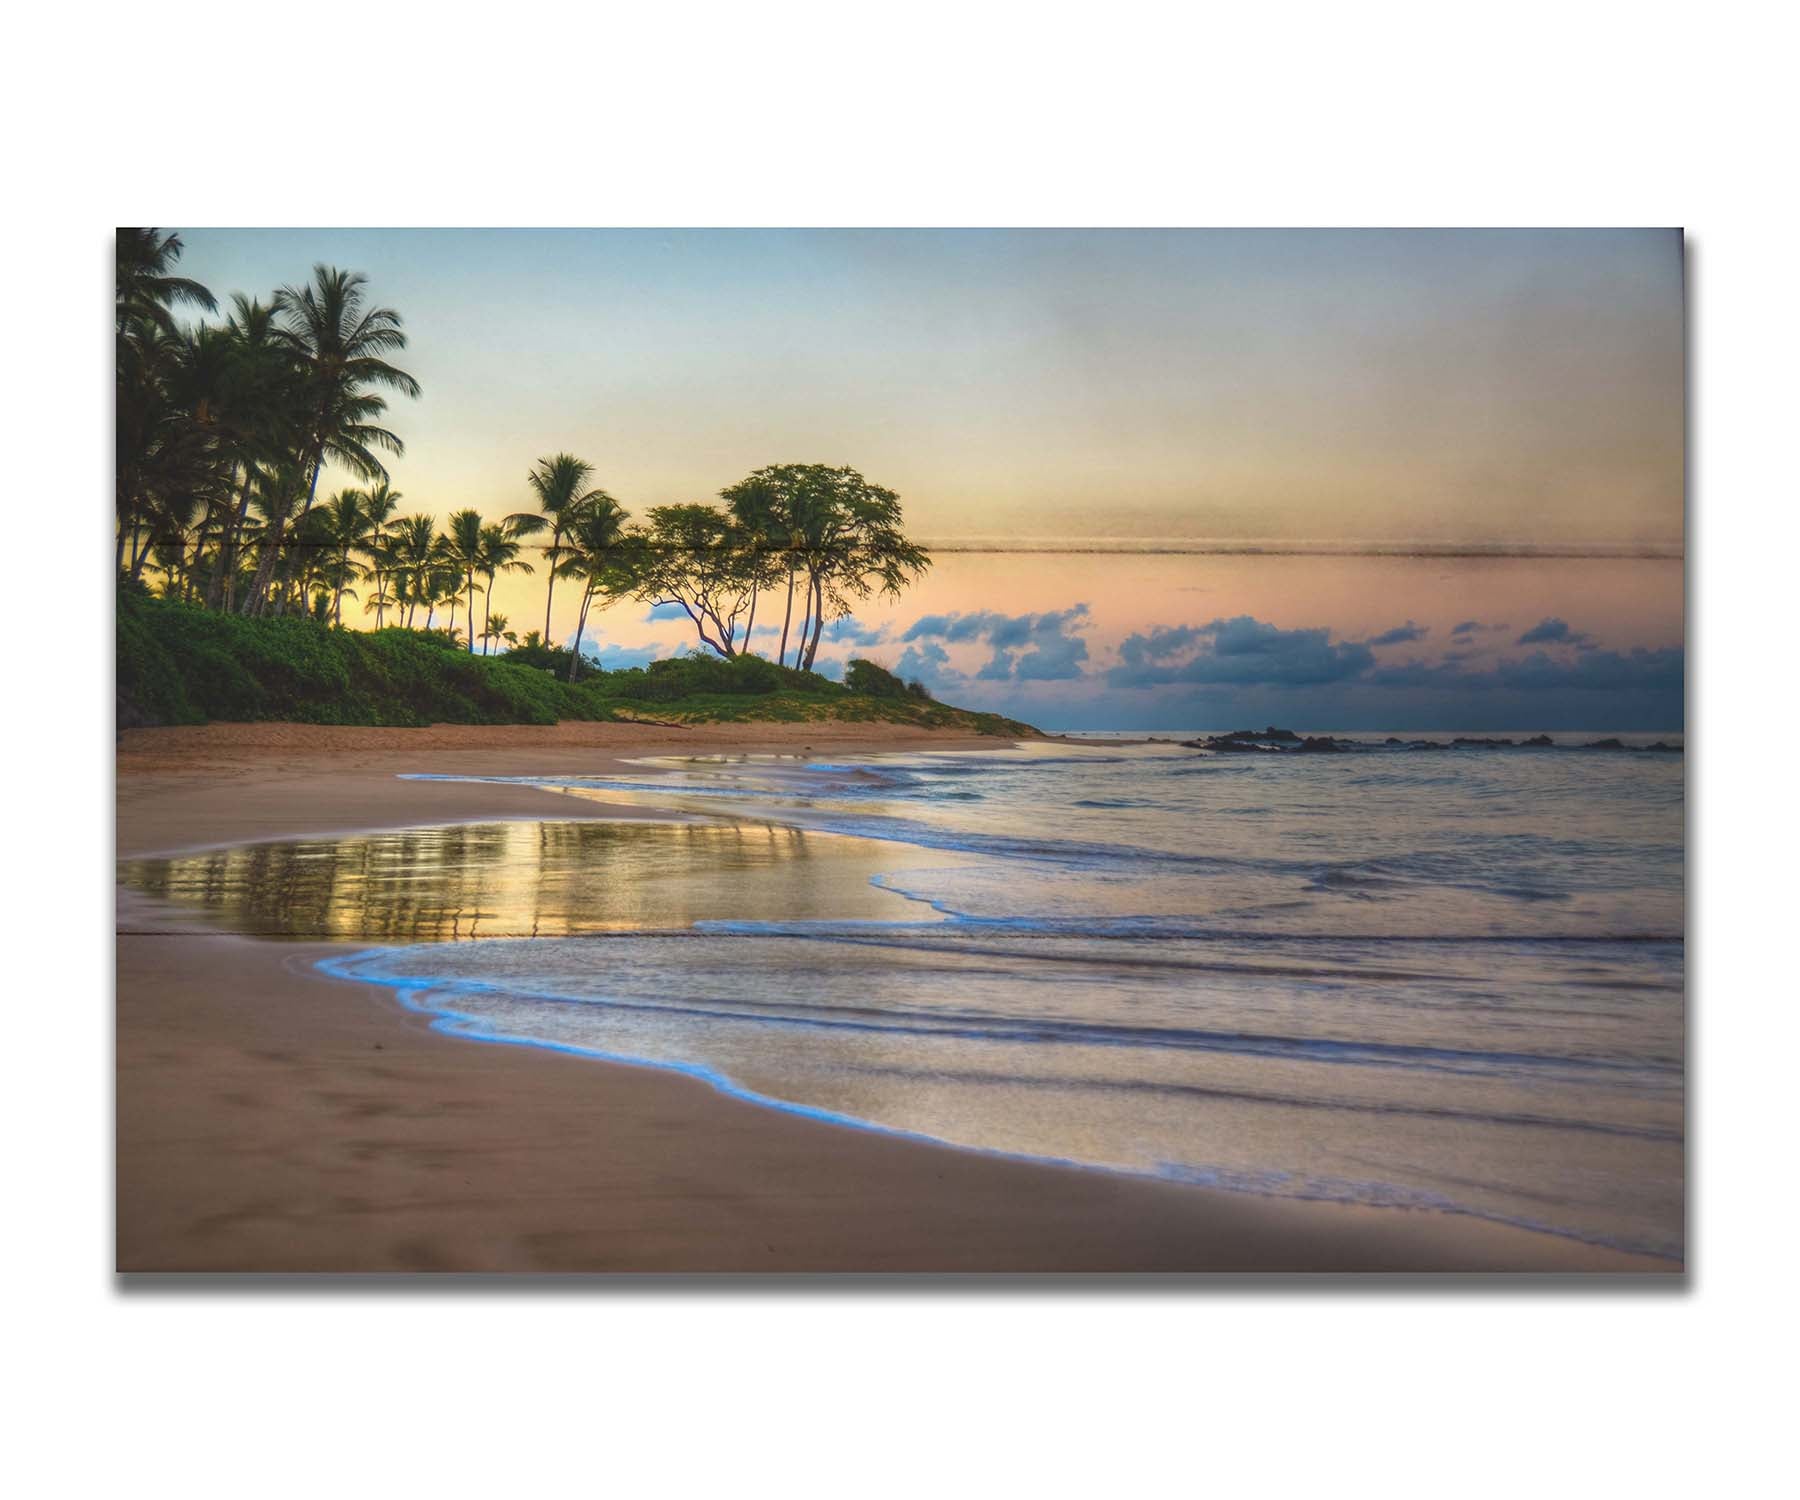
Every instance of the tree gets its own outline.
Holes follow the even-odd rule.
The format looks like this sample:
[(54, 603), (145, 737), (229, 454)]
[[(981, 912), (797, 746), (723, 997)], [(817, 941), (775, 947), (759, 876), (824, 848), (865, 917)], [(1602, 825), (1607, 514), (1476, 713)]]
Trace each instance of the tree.
[(180, 304), (211, 312), (217, 305), (210, 292), (196, 281), (170, 274), (183, 249), (179, 236), (141, 227), (118, 230), (115, 245), (115, 501), (118, 514), (117, 566), (138, 580), (155, 544), (167, 547), (169, 515), (189, 509), (196, 495), (214, 488), (218, 460), (205, 424), (206, 400), (196, 402), (197, 378), (216, 383), (220, 373), (216, 347), (208, 345), (197, 359), (196, 336), (176, 323), (174, 309)]
[(795, 585), (803, 580), (801, 624), (793, 664), (811, 670), (826, 618), (848, 615), (855, 601), (874, 593), (893, 598), (931, 566), (929, 554), (902, 533), (900, 497), (848, 467), (789, 464), (764, 467), (721, 494), (750, 533), (762, 536), (771, 561), (788, 574), (787, 609), (777, 661), (785, 662), (792, 617)]
[(345, 489), (333, 496), (321, 510), (314, 513), (318, 519), (309, 541), (325, 550), (330, 564), (330, 583), (332, 587), (331, 618), (334, 624), (342, 624), (341, 603), (348, 583), (361, 575), (361, 568), (352, 562), (350, 553), (365, 542), (368, 526), (364, 505), (365, 497), (359, 490)]
[(430, 515), (415, 514), (395, 523), (389, 545), (390, 570), (395, 580), (395, 597), (405, 608), (404, 625), (411, 629), (419, 605), (431, 603), (430, 578), (437, 550), (436, 522)]
[(377, 629), (384, 628), (386, 609), (394, 606), (395, 596), (389, 587), (388, 572), (391, 566), (389, 544), (399, 506), (404, 497), (383, 480), (363, 493), (364, 533), (358, 544), (367, 560), (368, 571), (376, 586), (371, 604), (377, 615)]
[(485, 597), (490, 610), (496, 575), (501, 571), (531, 573), (535, 568), (519, 556), (523, 546), (517, 539), (515, 529), (506, 522), (483, 525), (481, 529), (478, 548), (479, 570), (486, 578)]
[(653, 606), (679, 604), (696, 629), (701, 642), (722, 657), (733, 657), (739, 652), (738, 627), (756, 589), (761, 561), (728, 514), (704, 503), (657, 506), (647, 512), (649, 526), (634, 549), (631, 592)]
[[(519, 644), (516, 634), (508, 628), (509, 620), (505, 615), (488, 614), (481, 638), (486, 648), (493, 642), (503, 640), (510, 646)], [(484, 655), (489, 654), (488, 650), (484, 649)]]
[(549, 640), (554, 589), (563, 541), (581, 508), (608, 496), (601, 490), (590, 487), (593, 474), (592, 465), (570, 454), (562, 453), (540, 459), (526, 477), (538, 503), (539, 511), (514, 513), (503, 519), (516, 535), (538, 535), (548, 530), (552, 536), (546, 554), (548, 573), (544, 638)]
[(122, 355), (128, 336), (152, 328), (170, 336), (176, 332), (172, 309), (179, 304), (216, 311), (216, 300), (205, 287), (194, 280), (169, 274), (184, 251), (179, 234), (162, 235), (155, 228), (121, 228), (116, 231), (115, 259), (116, 329)]
[(583, 588), (569, 668), (569, 681), (575, 680), (580, 656), (581, 641), (589, 611), (596, 598), (614, 599), (632, 591), (639, 581), (638, 561), (642, 550), (626, 536), (627, 512), (609, 496), (601, 495), (581, 508), (569, 528), (567, 554), (558, 567), (565, 576), (583, 581)]
[[(474, 653), (476, 638), (474, 618), (475, 575), (484, 565), (482, 542), (483, 523), (479, 512), (470, 507), (454, 513), (449, 517), (443, 537), (443, 561), (465, 578), (469, 607), (468, 619), (470, 625), (468, 647), (470, 654)], [(454, 630), (454, 605), (451, 625)]]
[[(400, 455), (405, 449), (399, 437), (375, 423), (388, 404), (373, 388), (391, 389), (415, 398), (421, 393), (417, 380), (384, 357), (407, 347), (400, 317), (393, 309), (366, 306), (366, 277), (319, 264), (309, 285), (283, 287), (274, 296), (281, 340), (301, 372), (305, 415), (298, 457), (305, 498), (296, 492), (278, 496), (270, 516), (274, 545), (265, 545), (247, 608), (260, 612), (293, 505), (299, 500), (301, 518), (311, 507), (325, 462), (337, 462), (361, 479), (376, 481), (389, 477), (376, 452)], [(276, 613), (286, 607), (286, 587), (277, 593)], [(292, 571), (291, 555), (282, 582)]]
[(235, 608), (239, 552), (255, 486), (267, 486), (289, 466), (298, 444), (299, 372), (278, 335), (273, 307), (237, 293), (226, 326), (231, 348), (220, 415), (215, 428), (216, 440), (233, 469), (238, 503), (225, 520), (207, 603), (229, 611)]

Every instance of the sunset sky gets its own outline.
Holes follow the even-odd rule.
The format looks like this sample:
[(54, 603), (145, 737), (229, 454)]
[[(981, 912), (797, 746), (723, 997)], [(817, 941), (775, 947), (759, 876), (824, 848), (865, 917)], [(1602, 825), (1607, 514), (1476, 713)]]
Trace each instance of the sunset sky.
[[(898, 603), (862, 609), (820, 660), (864, 654), (922, 676), (950, 701), (1005, 710), (1052, 727), (1210, 727), (1252, 720), (1323, 728), (1681, 728), (1683, 717), (1684, 348), (1681, 235), (1672, 231), (379, 231), (183, 229), (183, 270), (224, 298), (303, 280), (315, 261), (365, 272), (373, 299), (402, 313), (423, 397), (389, 412), (408, 452), (391, 466), (407, 510), (528, 509), (525, 472), (544, 453), (576, 451), (627, 509), (710, 497), (752, 469), (777, 460), (847, 463), (902, 494), (909, 530), (940, 550), (933, 574)], [(635, 662), (690, 641), (683, 627), (620, 604), (597, 620), (606, 661)], [(494, 603), (518, 631), (543, 623), (543, 578), (503, 580)], [(554, 634), (572, 631), (574, 606), (559, 603)], [(328, 470), (320, 495), (349, 481)]]

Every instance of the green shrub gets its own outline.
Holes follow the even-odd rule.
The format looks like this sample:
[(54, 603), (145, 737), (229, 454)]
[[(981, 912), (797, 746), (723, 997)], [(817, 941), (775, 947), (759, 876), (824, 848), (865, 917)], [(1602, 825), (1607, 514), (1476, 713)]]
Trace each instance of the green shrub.
[(874, 662), (863, 658), (852, 658), (847, 665), (843, 683), (850, 692), (860, 695), (882, 698), (900, 698), (908, 695), (908, 688), (900, 678)]
[[(389, 628), (369, 633), (334, 628), (304, 615), (259, 620), (215, 613), (122, 586), (117, 599), (116, 646), (117, 724), (121, 728), (162, 724), (273, 720), (352, 725), (420, 726), (432, 723), (531, 723), (635, 717), (628, 704), (671, 705), (669, 716), (686, 721), (880, 720), (997, 734), (1032, 733), (1025, 725), (932, 703), (927, 695), (866, 660), (851, 661), (846, 685), (753, 655), (724, 658), (700, 652), (626, 671), (588, 671), (574, 683), (566, 682), (568, 651), (552, 647), (494, 657), (473, 656), (442, 633)], [(563, 672), (548, 669), (559, 658)]]

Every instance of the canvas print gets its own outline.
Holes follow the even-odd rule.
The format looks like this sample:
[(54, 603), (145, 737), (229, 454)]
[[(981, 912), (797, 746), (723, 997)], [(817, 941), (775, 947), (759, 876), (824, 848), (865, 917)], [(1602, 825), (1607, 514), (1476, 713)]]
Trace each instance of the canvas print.
[(1679, 230), (283, 230), (177, 226), (116, 231), (116, 1265), (122, 1273), (1471, 1272), (1677, 1275), (1684, 1268), (1684, 243)]

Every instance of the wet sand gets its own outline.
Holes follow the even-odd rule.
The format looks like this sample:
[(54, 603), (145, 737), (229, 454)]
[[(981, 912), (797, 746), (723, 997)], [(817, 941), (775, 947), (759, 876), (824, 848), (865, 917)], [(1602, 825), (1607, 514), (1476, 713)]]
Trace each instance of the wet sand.
[[(117, 1267), (123, 1271), (767, 1271), (1392, 1270), (1672, 1272), (1677, 1267), (1455, 1215), (1268, 1200), (1127, 1176), (1019, 1162), (812, 1122), (724, 1097), (693, 1078), (533, 1049), (472, 1043), (437, 1034), (383, 989), (321, 978), (310, 965), (331, 947), (155, 929), (152, 911), (122, 894), (117, 952)], [(398, 730), (218, 725), (126, 732), (118, 747), (118, 854), (162, 853), (239, 841), (479, 819), (647, 815), (522, 786), (395, 780), (401, 772), (503, 775), (618, 772), (625, 756), (763, 750), (816, 752), (996, 744), (871, 726), (710, 726), (678, 731), (623, 725)]]

